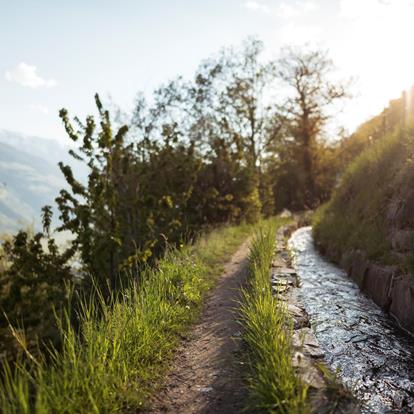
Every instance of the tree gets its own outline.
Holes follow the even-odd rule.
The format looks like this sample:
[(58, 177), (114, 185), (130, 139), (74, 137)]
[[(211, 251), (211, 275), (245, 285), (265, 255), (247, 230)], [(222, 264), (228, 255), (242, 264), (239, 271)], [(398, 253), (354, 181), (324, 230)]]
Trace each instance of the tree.
[(279, 113), (279, 117), (285, 129), (285, 144), (289, 146), (293, 142), (297, 147), (296, 153), (299, 157), (297, 161), (303, 170), (303, 187), (305, 207), (314, 208), (320, 201), (317, 192), (317, 186), (314, 167), (316, 150), (318, 145), (318, 139), (322, 138), (325, 126), (330, 117), (330, 111), (335, 103), (347, 96), (345, 83), (331, 81), (330, 76), (333, 70), (333, 63), (328, 57), (326, 52), (320, 50), (312, 51), (289, 47), (283, 50), (282, 55), (278, 61), (278, 77), (291, 91), (290, 95), (281, 107)]
[[(253, 221), (260, 215), (261, 203), (259, 192), (261, 185), (261, 161), (266, 139), (266, 124), (269, 120), (270, 106), (266, 104), (266, 94), (270, 91), (275, 80), (274, 64), (270, 62), (262, 62), (263, 43), (251, 37), (243, 45), (241, 49), (223, 49), (218, 57), (207, 60), (200, 65), (189, 95), (193, 100), (193, 122), (189, 132), (195, 142), (199, 143), (209, 163), (216, 166), (210, 169), (218, 178), (211, 184), (215, 190), (216, 199), (220, 206), (227, 205), (221, 201), (232, 199), (232, 204), (239, 207), (238, 218)], [(226, 177), (226, 171), (233, 171), (233, 187)], [(229, 218), (235, 211), (226, 210)]]
[(95, 98), (100, 120), (100, 127), (97, 132), (94, 117), (88, 116), (85, 125), (75, 118), (78, 128), (77, 132), (68, 117), (68, 113), (64, 108), (59, 112), (67, 134), (74, 142), (79, 144), (77, 150), (70, 150), (70, 154), (78, 161), (84, 163), (88, 168), (89, 172), (86, 184), (75, 178), (71, 166), (58, 163), (71, 191), (62, 189), (56, 200), (60, 213), (61, 224), (59, 231), (67, 230), (74, 234), (71, 251), (80, 253), (80, 259), (86, 273), (96, 279), (103, 289), (107, 284), (114, 290), (123, 265), (127, 263), (131, 256), (145, 258), (148, 254), (146, 246), (137, 246), (136, 242), (137, 224), (134, 200), (129, 199), (139, 184), (130, 175), (134, 162), (131, 145), (126, 145), (125, 138), (128, 130), (128, 126), (122, 126), (114, 134), (109, 114), (103, 107), (98, 95)]

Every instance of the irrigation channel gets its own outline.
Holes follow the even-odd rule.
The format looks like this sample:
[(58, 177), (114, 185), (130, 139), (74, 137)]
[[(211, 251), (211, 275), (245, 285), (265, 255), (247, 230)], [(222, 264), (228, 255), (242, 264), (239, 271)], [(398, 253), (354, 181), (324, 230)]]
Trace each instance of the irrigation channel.
[(371, 300), (364, 295), (344, 271), (324, 259), (315, 249), (310, 226), (295, 231), (289, 241), (289, 247), (293, 254), (295, 267), (301, 282), (300, 297), (308, 313), (316, 336), (325, 354), (326, 362), (334, 371), (338, 370), (338, 374), (343, 383), (349, 387), (363, 404), (362, 413), (414, 413), (414, 338), (410, 337), (399, 330), (392, 319)]

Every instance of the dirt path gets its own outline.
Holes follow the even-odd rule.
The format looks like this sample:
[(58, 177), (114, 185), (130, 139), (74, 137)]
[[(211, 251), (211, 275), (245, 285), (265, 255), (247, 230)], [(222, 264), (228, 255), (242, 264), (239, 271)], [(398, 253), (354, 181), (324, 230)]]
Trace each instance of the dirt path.
[(195, 413), (199, 414), (216, 413), (224, 414), (241, 412), (246, 393), (244, 389), (240, 371), (240, 366), (237, 362), (237, 355), (241, 345), (239, 338), (240, 327), (236, 320), (237, 314), (234, 310), (239, 294), (239, 287), (245, 281), (247, 272), (246, 268), (249, 249), (247, 241), (237, 251), (226, 266), (216, 286), (210, 293), (206, 301), (200, 322), (194, 327), (188, 339), (182, 343), (173, 360), (173, 364), (167, 377), (165, 385), (153, 401), (150, 413), (175, 413), (184, 414)]

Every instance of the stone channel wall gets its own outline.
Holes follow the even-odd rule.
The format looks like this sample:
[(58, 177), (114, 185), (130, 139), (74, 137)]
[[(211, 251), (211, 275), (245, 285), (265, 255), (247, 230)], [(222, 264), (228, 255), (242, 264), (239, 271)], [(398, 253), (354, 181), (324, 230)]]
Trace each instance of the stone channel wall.
[[(359, 405), (351, 395), (341, 384), (333, 382), (332, 378), (326, 375), (329, 370), (324, 364), (324, 352), (320, 347), (317, 339), (312, 329), (308, 315), (298, 296), (300, 285), (299, 277), (292, 266), (291, 258), (286, 246), (286, 238), (298, 227), (297, 223), (280, 228), (277, 234), (275, 255), (272, 263), (271, 274), (271, 283), (274, 294), (286, 304), (286, 308), (293, 322), (293, 364), (299, 377), (308, 386), (312, 413), (318, 413), (327, 412), (353, 414), (360, 413)], [(332, 410), (335, 405), (336, 409)]]
[[(382, 266), (367, 259), (363, 251), (357, 250), (343, 253), (339, 265), (346, 270), (348, 274), (373, 301), (383, 309), (391, 314), (402, 328), (414, 336), (414, 276), (401, 269), (407, 268), (406, 264), (414, 260), (414, 190), (401, 196), (394, 197), (389, 204), (387, 214), (387, 223), (389, 230), (389, 239), (391, 247), (391, 254), (394, 263), (399, 263), (399, 266)], [(330, 256), (328, 248), (326, 254)]]

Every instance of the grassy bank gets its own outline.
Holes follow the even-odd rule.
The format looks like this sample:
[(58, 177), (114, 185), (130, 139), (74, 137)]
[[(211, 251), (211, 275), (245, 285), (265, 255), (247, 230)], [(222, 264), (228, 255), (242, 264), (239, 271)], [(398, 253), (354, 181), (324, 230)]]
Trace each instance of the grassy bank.
[(334, 261), (339, 261), (344, 252), (356, 249), (362, 250), (366, 254), (367, 258), (383, 264), (393, 264), (393, 258), (391, 254), (390, 225), (387, 215), (390, 207), (390, 202), (398, 198), (404, 199), (404, 195), (413, 190), (414, 174), (414, 129), (410, 128), (403, 132), (397, 130), (374, 143), (357, 158), (350, 166), (330, 202), (315, 215), (314, 226), (314, 234), (318, 245), (329, 254)]
[(264, 226), (257, 234), (252, 245), (249, 265), (250, 279), (250, 286), (243, 293), (241, 312), (244, 331), (244, 340), (247, 346), (247, 358), (249, 370), (248, 381), (251, 411), (263, 413), (303, 413), (307, 412), (306, 398), (308, 390), (299, 382), (292, 364), (292, 325), (284, 306), (272, 293), (269, 277), (269, 273), (275, 247), (275, 233), (280, 221)]
[[(144, 405), (156, 382), (164, 372), (181, 335), (185, 332), (197, 316), (205, 293), (213, 284), (223, 265), (253, 229), (248, 225), (217, 230), (180, 251), (172, 250), (159, 262), (156, 270), (147, 269), (139, 286), (131, 285), (109, 303), (104, 302), (98, 293), (93, 300), (84, 300), (80, 318), (80, 330), (76, 332), (65, 319), (60, 322), (63, 347), (60, 352), (51, 350), (50, 355), (34, 358), (27, 352), (20, 362), (13, 368), (5, 366), (0, 376), (4, 379), (0, 382), (0, 410), (3, 414), (14, 413), (100, 413), (135, 412)], [(17, 334), (24, 349), (25, 345), (24, 337)]]

